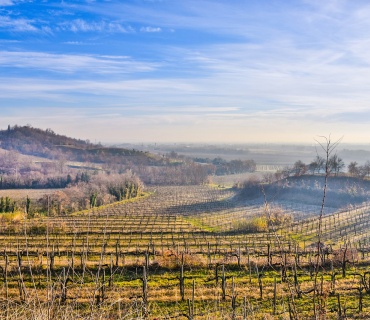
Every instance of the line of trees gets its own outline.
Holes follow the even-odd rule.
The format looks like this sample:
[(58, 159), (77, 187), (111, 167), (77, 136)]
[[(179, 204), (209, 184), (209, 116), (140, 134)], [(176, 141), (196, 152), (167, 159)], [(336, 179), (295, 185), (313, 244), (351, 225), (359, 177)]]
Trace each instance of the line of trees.
[(114, 202), (137, 197), (141, 195), (144, 187), (143, 183), (136, 175), (129, 171), (122, 174), (106, 174), (102, 173), (93, 175), (84, 175), (85, 178), (69, 185), (66, 188), (57, 190), (51, 194), (46, 194), (39, 199), (29, 199), (31, 198), (13, 200), (8, 197), (4, 197), (0, 198), (0, 213), (4, 213), (18, 211), (26, 213), (29, 218), (33, 217), (37, 214), (61, 215), (109, 204)]
[(217, 157), (212, 160), (208, 158), (194, 158), (195, 162), (207, 164), (211, 166), (211, 170), (213, 175), (222, 175), (235, 174), (247, 172), (256, 172), (256, 164), (254, 160), (243, 160), (237, 159), (228, 161), (220, 157)]
[[(44, 130), (32, 127), (31, 125), (23, 126), (8, 126), (8, 130), (0, 130), (0, 147), (5, 150), (16, 151), (22, 154), (37, 156), (53, 160), (74, 161), (101, 163), (110, 162), (120, 164), (120, 163), (129, 164), (141, 163), (146, 165), (155, 164), (159, 165), (163, 164), (163, 158), (152, 155), (150, 156), (144, 152), (132, 149), (132, 150), (122, 148), (104, 147), (100, 144), (93, 144), (88, 140), (84, 140), (76, 139), (57, 134), (53, 130), (49, 129)], [(2, 171), (1, 158), (0, 160), (0, 172)]]
[(329, 158), (328, 164), (326, 164), (326, 160), (321, 156), (317, 155), (315, 159), (307, 165), (300, 160), (296, 161), (291, 169), (293, 174), (296, 176), (299, 176), (307, 173), (308, 172), (312, 174), (319, 174), (325, 172), (326, 168), (326, 165), (328, 165), (329, 171), (335, 175), (337, 175), (345, 168), (345, 164), (342, 158), (335, 154)]
[(134, 168), (134, 170), (145, 184), (164, 185), (197, 185), (209, 182), (209, 177), (212, 173), (212, 167), (206, 164), (201, 164), (190, 161), (185, 161), (185, 162), (172, 166), (139, 166)]
[(355, 161), (349, 164), (347, 168), (348, 168), (348, 174), (352, 176), (357, 177), (363, 178), (366, 177), (370, 177), (370, 161), (367, 161), (364, 165), (360, 165)]
[(70, 185), (76, 184), (80, 182), (88, 182), (90, 179), (91, 173), (85, 172), (80, 172), (68, 174), (57, 174), (48, 176), (40, 174), (24, 175), (4, 175), (6, 174), (0, 175), (0, 189), (19, 189), (23, 188), (30, 189), (43, 189), (64, 188)]
[(14, 212), (15, 208), (15, 201), (8, 197), (1, 197), (0, 200), (0, 213), (5, 213)]
[(101, 206), (115, 202), (137, 197), (141, 195), (144, 187), (142, 181), (134, 174), (130, 170), (122, 174), (106, 174), (102, 173), (91, 176), (88, 182), (81, 181), (62, 190), (58, 190), (50, 196), (45, 196), (35, 204), (33, 211), (48, 212), (53, 215), (59, 215)]
[[(293, 165), (286, 167), (273, 173), (265, 173), (261, 179), (262, 182), (267, 184), (283, 180), (290, 177), (299, 177), (305, 175), (324, 175), (326, 168), (326, 160), (320, 156), (316, 156), (308, 165), (300, 160), (296, 161)], [(348, 166), (346, 166), (342, 158), (335, 153), (333, 156), (329, 157), (328, 166), (328, 171), (330, 176), (345, 176), (364, 180), (370, 178), (370, 161), (366, 161), (363, 165), (360, 165), (356, 162), (350, 162)]]
[(254, 160), (232, 160), (228, 162), (224, 160), (221, 158), (215, 158), (212, 163), (216, 166), (215, 174), (218, 175), (236, 174), (246, 172), (255, 172), (256, 170), (256, 164)]
[[(300, 176), (309, 173), (314, 175), (324, 173), (326, 169), (326, 165), (328, 166), (328, 171), (333, 175), (337, 176), (345, 170), (346, 166), (342, 158), (336, 154), (333, 154), (329, 159), (328, 163), (326, 164), (326, 160), (322, 157), (318, 155), (313, 161), (308, 164), (306, 164), (300, 160), (296, 161), (293, 166), (287, 167), (281, 170), (276, 173), (278, 179), (285, 178), (291, 176)], [(364, 164), (360, 166), (356, 161), (350, 163), (347, 167), (347, 171), (349, 176), (360, 178), (370, 177), (370, 161), (368, 161)]]

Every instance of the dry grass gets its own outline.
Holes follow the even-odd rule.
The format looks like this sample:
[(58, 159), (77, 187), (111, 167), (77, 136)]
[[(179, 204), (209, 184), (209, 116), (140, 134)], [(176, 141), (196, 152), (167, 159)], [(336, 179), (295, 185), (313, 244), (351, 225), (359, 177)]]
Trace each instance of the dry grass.
[(27, 198), (27, 195), (30, 199), (34, 200), (37, 200), (41, 198), (45, 195), (50, 195), (59, 190), (61, 189), (2, 189), (4, 190), (0, 190), (0, 198), (3, 197), (10, 197), (11, 199), (18, 200), (23, 200)]

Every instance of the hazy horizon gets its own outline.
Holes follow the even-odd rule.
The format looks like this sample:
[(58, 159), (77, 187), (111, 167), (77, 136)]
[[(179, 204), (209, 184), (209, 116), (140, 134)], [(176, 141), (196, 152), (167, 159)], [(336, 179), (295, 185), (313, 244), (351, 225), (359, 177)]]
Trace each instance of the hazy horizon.
[(318, 136), (331, 134), (333, 141), (343, 136), (343, 143), (366, 144), (370, 142), (368, 127), (370, 116), (370, 60), (369, 56), (370, 42), (368, 38), (370, 4), (365, 1), (334, 0), (320, 1), (295, 0), (280, 2), (209, 0), (170, 1), (160, 0), (31, 2), (16, 0), (0, 0), (0, 127), (30, 124), (34, 127), (52, 129), (57, 133), (104, 143), (140, 143), (147, 141), (162, 143), (268, 143), (313, 144)]

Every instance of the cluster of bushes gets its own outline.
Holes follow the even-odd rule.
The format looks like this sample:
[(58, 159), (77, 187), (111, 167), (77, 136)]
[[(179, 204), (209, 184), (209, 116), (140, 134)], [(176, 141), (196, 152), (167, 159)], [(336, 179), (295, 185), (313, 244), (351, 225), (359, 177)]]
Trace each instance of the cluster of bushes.
[(211, 174), (216, 175), (222, 175), (235, 174), (247, 172), (256, 172), (256, 164), (254, 160), (235, 160), (227, 161), (221, 157), (217, 157), (212, 160), (208, 158), (194, 158), (194, 161), (201, 163), (210, 165), (211, 170)]
[(136, 167), (135, 172), (140, 176), (141, 180), (147, 184), (164, 185), (195, 185), (202, 184), (208, 182), (209, 175), (210, 173), (209, 166), (195, 163), (193, 162), (184, 162), (174, 166), (151, 166), (153, 167), (146, 166)]
[(264, 214), (260, 216), (256, 216), (252, 218), (243, 220), (235, 221), (233, 225), (233, 230), (236, 232), (256, 233), (263, 232), (267, 232), (275, 228), (275, 227), (279, 227), (284, 226), (289, 224), (293, 221), (293, 217), (289, 214), (285, 213), (283, 209), (279, 207), (275, 207), (270, 209), (268, 207)]
[(247, 172), (255, 172), (256, 170), (256, 164), (254, 160), (232, 160), (228, 162), (220, 158), (215, 158), (212, 163), (214, 164), (216, 168), (215, 171), (215, 175), (222, 175), (235, 174)]
[(31, 206), (31, 212), (47, 212), (52, 215), (59, 215), (87, 209), (109, 204), (114, 202), (137, 197), (142, 194), (143, 184), (139, 178), (129, 171), (123, 174), (112, 174), (108, 175), (103, 173), (91, 175), (88, 182), (83, 181), (73, 184), (64, 189), (56, 191), (51, 195), (46, 195)]
[(129, 199), (137, 197), (140, 193), (140, 183), (133, 181), (126, 180), (124, 181), (120, 181), (117, 183), (112, 183), (108, 185), (108, 192), (113, 196), (114, 196), (117, 201), (120, 201), (125, 199)]
[(255, 217), (249, 220), (236, 221), (233, 225), (233, 230), (236, 232), (254, 233), (263, 232), (267, 232), (268, 230), (268, 222), (266, 218), (267, 217), (261, 216), (259, 217)]

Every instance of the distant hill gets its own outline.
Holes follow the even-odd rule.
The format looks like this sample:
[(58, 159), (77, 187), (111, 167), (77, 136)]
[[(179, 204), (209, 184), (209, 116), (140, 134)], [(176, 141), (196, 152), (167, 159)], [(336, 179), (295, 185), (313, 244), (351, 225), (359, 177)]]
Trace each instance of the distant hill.
[(36, 156), (51, 159), (63, 159), (71, 161), (75, 161), (101, 163), (122, 163), (149, 164), (158, 164), (162, 161), (160, 158), (146, 152), (121, 148), (105, 147), (99, 144), (93, 144), (87, 141), (73, 138), (62, 135), (56, 134), (53, 130), (49, 129), (44, 130), (27, 126), (20, 126), (16, 125), (12, 127), (10, 126), (5, 130), (0, 130), (0, 148), (7, 150), (14, 150), (22, 154)]

